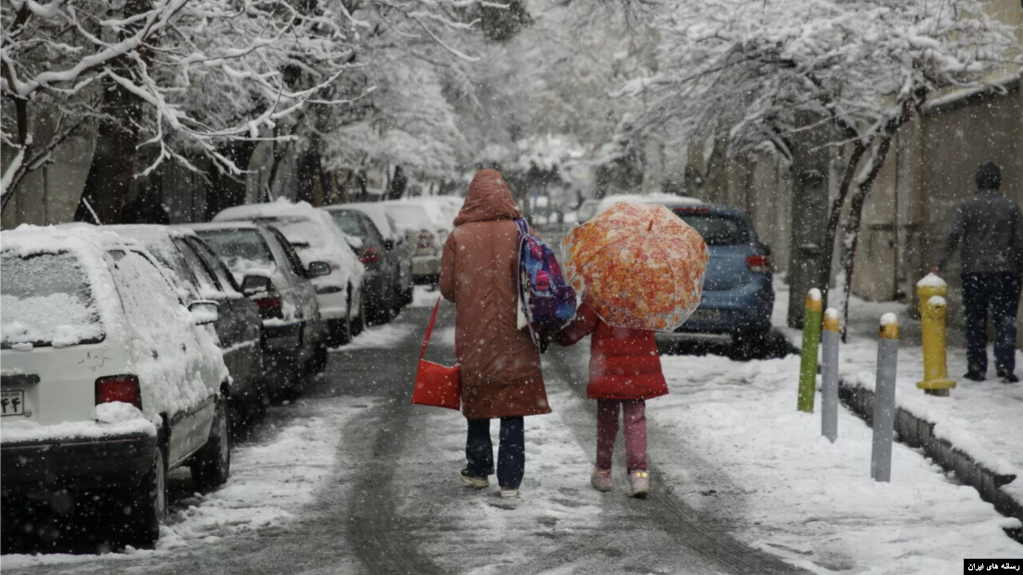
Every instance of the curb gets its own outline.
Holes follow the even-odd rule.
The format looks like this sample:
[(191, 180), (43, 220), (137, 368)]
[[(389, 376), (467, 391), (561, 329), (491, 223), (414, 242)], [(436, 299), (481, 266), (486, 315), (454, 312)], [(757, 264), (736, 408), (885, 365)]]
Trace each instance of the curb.
[[(901, 407), (897, 407), (895, 422), (896, 440), (913, 448), (920, 448), (946, 471), (953, 473), (959, 481), (976, 489), (983, 500), (992, 504), (999, 513), (1023, 522), (1023, 501), (1018, 501), (999, 488), (1018, 479), (1015, 475), (998, 474), (985, 467), (947, 440), (933, 436), (934, 423), (913, 414)], [(861, 387), (848, 385), (844, 380), (839, 380), (839, 396), (842, 403), (868, 424), (872, 426), (874, 393)], [(1018, 542), (1023, 543), (1023, 529), (1005, 529), (1007, 534)]]

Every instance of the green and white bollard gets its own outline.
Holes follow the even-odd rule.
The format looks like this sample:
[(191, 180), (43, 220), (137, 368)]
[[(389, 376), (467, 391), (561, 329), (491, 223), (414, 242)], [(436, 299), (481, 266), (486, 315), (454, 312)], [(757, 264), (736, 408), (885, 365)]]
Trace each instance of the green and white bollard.
[(822, 295), (819, 289), (813, 288), (808, 293), (805, 299), (805, 308), (801, 362), (798, 395), (798, 409), (805, 412), (812, 413), (814, 409), (818, 351), (822, 319)]

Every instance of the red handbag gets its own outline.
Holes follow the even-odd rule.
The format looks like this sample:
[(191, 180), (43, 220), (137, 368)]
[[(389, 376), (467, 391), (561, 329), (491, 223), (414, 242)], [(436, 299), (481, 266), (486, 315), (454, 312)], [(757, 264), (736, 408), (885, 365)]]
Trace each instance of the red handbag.
[(411, 403), (421, 405), (442, 407), (459, 410), (461, 385), (460, 378), (460, 365), (450, 367), (423, 360), (432, 334), (440, 303), (439, 298), (427, 326), (418, 364), (414, 390), (412, 396)]

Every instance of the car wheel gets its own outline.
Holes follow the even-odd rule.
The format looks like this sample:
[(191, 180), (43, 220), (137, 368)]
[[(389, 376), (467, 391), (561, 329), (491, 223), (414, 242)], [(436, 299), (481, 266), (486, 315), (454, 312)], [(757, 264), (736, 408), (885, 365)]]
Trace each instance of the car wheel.
[(152, 547), (159, 538), (160, 526), (166, 514), (166, 471), (162, 449), (157, 445), (150, 470), (146, 474), (138, 487), (132, 492), (129, 506), (131, 519), (128, 532), (129, 543), (137, 547)]
[(329, 352), (326, 345), (320, 344), (315, 349), (313, 358), (309, 367), (310, 373), (315, 374), (322, 373), (326, 368), (329, 357)]
[(364, 332), (367, 326), (367, 315), (365, 294), (360, 294), (360, 301), (358, 309), (358, 314), (354, 321), (350, 322), (351, 326), (350, 332), (351, 336), (355, 336)]
[(218, 401), (216, 411), (207, 442), (193, 458), (190, 464), (191, 474), (194, 486), (199, 492), (208, 492), (222, 485), (227, 481), (230, 471), (230, 459), (229, 414), (226, 404), (226, 398), (222, 396)]
[(758, 330), (744, 330), (737, 333), (733, 336), (732, 354), (734, 358), (741, 360), (758, 359), (765, 357), (767, 345), (767, 332)]

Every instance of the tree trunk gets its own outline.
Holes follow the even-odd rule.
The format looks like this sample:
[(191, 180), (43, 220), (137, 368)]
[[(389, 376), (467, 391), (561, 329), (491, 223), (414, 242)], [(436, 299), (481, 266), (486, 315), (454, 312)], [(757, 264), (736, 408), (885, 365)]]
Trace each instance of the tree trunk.
[(871, 159), (872, 163), (869, 171), (863, 181), (858, 183), (856, 194), (851, 199), (849, 216), (846, 226), (846, 239), (844, 247), (842, 261), (844, 273), (844, 286), (845, 299), (843, 303), (842, 341), (845, 342), (847, 338), (849, 303), (851, 296), (851, 287), (855, 264), (855, 255), (859, 240), (862, 214), (866, 199), (883, 165), (891, 145), (892, 135), (886, 134), (881, 137), (876, 153)]
[[(114, 81), (107, 78), (102, 82), (103, 92), (102, 110), (104, 114), (99, 124), (95, 148), (81, 197), (74, 217), (74, 221), (108, 224), (120, 223), (121, 213), (127, 202), (136, 172), (135, 163), (140, 136), (143, 104), (142, 100)], [(127, 0), (123, 10), (123, 17), (127, 20), (143, 13), (150, 5), (150, 0)], [(135, 75), (126, 58), (122, 56), (114, 65), (121, 76), (132, 79)], [(124, 36), (132, 34), (137, 23), (120, 34)]]
[(825, 251), (823, 255), (818, 283), (822, 292), (822, 307), (827, 310), (834, 250), (843, 207), (849, 194), (853, 179), (864, 154), (869, 148), (858, 139), (854, 142), (854, 147), (847, 162), (836, 198), (832, 203), (826, 228), (824, 241)]
[(105, 115), (99, 124), (95, 148), (81, 198), (74, 216), (74, 221), (108, 224), (120, 223), (122, 209), (127, 204), (136, 171), (135, 163), (139, 138), (139, 125), (142, 113), (142, 101), (124, 88), (110, 80), (104, 80), (104, 94), (103, 111)]
[[(244, 204), (246, 199), (246, 175), (233, 175), (222, 169), (216, 169), (211, 177), (211, 188), (206, 200), (205, 220), (210, 220), (218, 213), (226, 208)], [(238, 169), (247, 170), (259, 142), (253, 141), (233, 141), (218, 148), (218, 152), (231, 161)]]
[[(830, 281), (830, 273), (825, 274), (822, 261), (824, 255), (830, 248), (824, 241), (824, 231), (820, 223), (827, 218), (829, 155), (825, 145), (829, 140), (828, 127), (821, 126), (800, 133), (799, 139), (790, 143), (792, 158), (791, 170), (793, 176), (792, 221), (790, 235), (790, 257), (789, 282), (791, 294), (786, 323), (792, 328), (802, 328), (804, 317), (804, 297), (811, 288), (822, 288), (821, 278), (827, 275)], [(817, 118), (801, 118), (801, 125), (809, 126), (817, 122)]]

